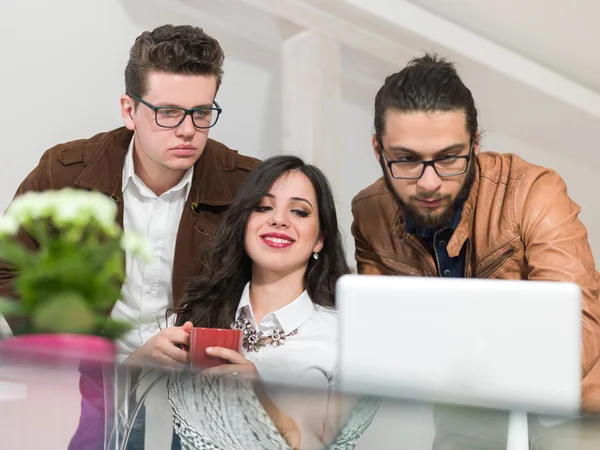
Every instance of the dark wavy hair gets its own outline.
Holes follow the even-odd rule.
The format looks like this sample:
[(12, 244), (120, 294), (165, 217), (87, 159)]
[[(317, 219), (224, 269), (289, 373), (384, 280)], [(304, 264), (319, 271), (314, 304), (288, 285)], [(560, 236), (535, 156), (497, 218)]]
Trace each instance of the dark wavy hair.
[(179, 307), (170, 311), (178, 315), (176, 323), (179, 326), (190, 320), (197, 327), (230, 328), (234, 320), (237, 307), (245, 286), (251, 280), (251, 260), (245, 250), (244, 242), (246, 225), (251, 214), (276, 181), (282, 176), (293, 171), (302, 173), (309, 179), (316, 193), (318, 208), (319, 225), (324, 237), (324, 245), (318, 259), (310, 258), (304, 277), (304, 285), (312, 301), (316, 304), (328, 307), (335, 307), (335, 285), (338, 278), (349, 272), (337, 218), (334, 197), (329, 182), (321, 170), (295, 156), (276, 156), (267, 159), (254, 170), (241, 185), (234, 200), (225, 215), (213, 239), (202, 250), (199, 274), (188, 284), (185, 295)]

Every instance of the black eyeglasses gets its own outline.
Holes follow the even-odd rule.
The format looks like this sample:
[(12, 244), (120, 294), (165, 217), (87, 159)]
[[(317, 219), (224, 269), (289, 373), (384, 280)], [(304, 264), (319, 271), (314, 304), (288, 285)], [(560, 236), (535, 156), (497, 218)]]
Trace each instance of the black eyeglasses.
[(149, 103), (144, 100), (137, 95), (128, 93), (127, 95), (151, 109), (155, 114), (155, 121), (158, 126), (166, 128), (175, 128), (181, 125), (187, 116), (190, 115), (194, 126), (199, 129), (204, 129), (213, 127), (217, 122), (222, 110), (216, 101), (213, 102), (214, 107), (203, 107), (188, 109), (171, 106), (156, 106)]
[(449, 177), (461, 175), (466, 172), (473, 150), (473, 145), (471, 144), (470, 150), (468, 155), (456, 156), (449, 156), (431, 160), (408, 160), (404, 159), (398, 160), (388, 160), (382, 149), (381, 154), (387, 165), (393, 178), (400, 179), (420, 179), (424, 174), (426, 167), (431, 166), (439, 177)]

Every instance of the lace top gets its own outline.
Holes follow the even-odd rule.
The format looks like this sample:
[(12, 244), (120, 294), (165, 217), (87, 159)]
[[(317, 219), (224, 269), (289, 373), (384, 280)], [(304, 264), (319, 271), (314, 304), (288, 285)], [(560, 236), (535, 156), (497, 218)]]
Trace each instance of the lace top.
[[(169, 401), (173, 409), (175, 429), (181, 439), (182, 449), (187, 450), (290, 450), (289, 446), (281, 435), (260, 403), (250, 382), (242, 379), (233, 380), (227, 377), (206, 377), (199, 374), (175, 373), (169, 376), (167, 391)], [(360, 437), (371, 423), (378, 407), (378, 399), (364, 397), (356, 404), (343, 427), (333, 441), (324, 447), (334, 450), (349, 450), (355, 447)]]

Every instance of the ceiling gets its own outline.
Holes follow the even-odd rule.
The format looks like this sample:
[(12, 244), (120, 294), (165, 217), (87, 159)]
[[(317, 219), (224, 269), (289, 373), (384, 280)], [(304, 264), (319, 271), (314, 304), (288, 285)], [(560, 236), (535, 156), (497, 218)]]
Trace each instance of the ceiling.
[[(600, 27), (598, 23), (600, 16), (600, 0), (588, 0), (552, 1), (546, 0), (368, 0), (371, 11), (388, 8), (390, 3), (409, 4), (418, 7), (435, 16), (439, 17), (546, 68), (584, 87), (600, 93)], [(420, 49), (423, 42), (412, 32), (400, 28), (355, 8), (350, 7), (347, 0), (220, 0), (216, 2), (206, 2), (202, 0), (180, 0), (169, 4), (187, 5), (191, 11), (200, 8), (225, 26), (240, 33), (246, 33), (245, 38), (275, 50), (277, 41), (297, 32), (300, 28), (292, 26), (291, 21), (273, 21), (266, 10), (285, 10), (287, 5), (304, 4), (320, 11), (324, 11), (351, 24), (384, 36), (393, 36), (394, 43), (409, 49)], [(254, 7), (263, 4), (262, 11)]]
[(571, 0), (570, 7), (545, 0), (221, 0), (214, 2), (199, 0), (168, 0), (169, 7), (183, 6), (186, 14), (196, 13), (203, 23), (212, 20), (236, 34), (253, 47), (278, 51), (286, 38), (305, 28), (339, 40), (343, 47), (345, 83), (350, 83), (354, 95), (364, 103), (386, 76), (423, 51), (436, 50), (457, 64), (461, 75), (476, 97), (482, 112), (482, 123), (490, 129), (499, 129), (525, 142), (534, 142), (541, 148), (577, 149), (600, 165), (600, 153), (590, 150), (590, 143), (595, 142), (600, 118), (600, 56), (600, 27), (591, 21), (600, 16), (600, 0)]
[(546, 67), (584, 86), (600, 92), (600, 27), (598, 23), (600, 16), (600, 2), (596, 0), (572, 0), (568, 2), (541, 0), (408, 0), (408, 1), (521, 55)]

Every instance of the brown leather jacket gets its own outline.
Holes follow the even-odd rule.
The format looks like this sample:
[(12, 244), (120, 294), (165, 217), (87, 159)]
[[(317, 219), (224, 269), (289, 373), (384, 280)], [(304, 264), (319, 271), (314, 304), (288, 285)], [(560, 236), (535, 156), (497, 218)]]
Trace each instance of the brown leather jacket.
[[(583, 409), (600, 411), (600, 364), (596, 364), (600, 355), (600, 279), (588, 241), (587, 231), (578, 218), (580, 207), (569, 198), (564, 181), (554, 171), (530, 164), (515, 155), (484, 152), (477, 156), (476, 179), (469, 196), (464, 205), (460, 222), (447, 246), (450, 257), (457, 257), (463, 245), (467, 246), (466, 255), (465, 276), (476, 278), (515, 279), (568, 281), (578, 283), (583, 291), (582, 321), (583, 331), (582, 369), (583, 375)], [(355, 239), (358, 273), (415, 276), (438, 276), (436, 263), (431, 253), (414, 234), (406, 233), (404, 213), (386, 187), (382, 178), (356, 195), (352, 203), (353, 218), (352, 232)]]
[[(209, 139), (204, 152), (195, 165), (192, 185), (181, 219), (176, 240), (172, 286), (174, 303), (181, 298), (188, 280), (195, 275), (199, 255), (198, 247), (211, 238), (221, 218), (237, 191), (240, 184), (260, 162), (256, 159), (241, 155), (218, 142)], [(118, 205), (117, 223), (123, 227), (122, 173), (125, 158), (133, 133), (125, 128), (119, 128), (84, 140), (79, 140), (57, 145), (44, 153), (38, 165), (19, 186), (16, 195), (31, 191), (55, 190), (68, 187), (100, 191), (110, 196)], [(5, 264), (0, 264), (0, 297), (16, 297), (11, 287), (15, 272)], [(20, 234), (21, 240), (34, 249), (36, 245), (28, 235)]]

